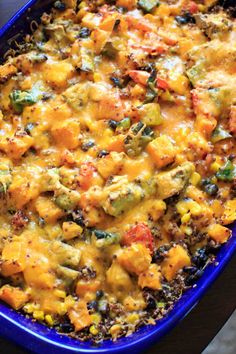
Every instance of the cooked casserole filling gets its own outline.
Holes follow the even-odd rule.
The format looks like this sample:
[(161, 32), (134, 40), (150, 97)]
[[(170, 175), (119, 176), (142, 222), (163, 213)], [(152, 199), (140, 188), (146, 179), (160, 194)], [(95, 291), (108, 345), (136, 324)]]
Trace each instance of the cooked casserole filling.
[(153, 324), (167, 313), (185, 289), (195, 284), (209, 262), (213, 261), (218, 247), (230, 238), (232, 232), (226, 227), (236, 219), (236, 150), (235, 145), (236, 121), (236, 24), (234, 19), (220, 8), (212, 10), (215, 0), (191, 1), (187, 0), (171, 1), (146, 0), (84, 1), (67, 0), (55, 2), (50, 14), (44, 14), (39, 25), (32, 23), (34, 31), (20, 46), (21, 52), (8, 58), (0, 68), (0, 221), (1, 279), (0, 298), (16, 310), (21, 310), (33, 318), (82, 340), (91, 339), (97, 342), (110, 337), (114, 339), (131, 333), (144, 324)]

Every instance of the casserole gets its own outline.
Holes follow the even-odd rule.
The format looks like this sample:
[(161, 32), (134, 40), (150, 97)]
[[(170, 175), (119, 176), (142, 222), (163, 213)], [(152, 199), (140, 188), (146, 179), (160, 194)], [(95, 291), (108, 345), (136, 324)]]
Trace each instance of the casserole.
[[(235, 242), (235, 236), (233, 236), (227, 245), (223, 246), (218, 255), (217, 260), (218, 264), (216, 268), (212, 265), (208, 267), (202, 279), (198, 283), (197, 288), (187, 292), (185, 294), (166, 318), (158, 322), (158, 324), (150, 329), (147, 327), (143, 328), (130, 337), (119, 340), (110, 346), (109, 342), (105, 342), (99, 349), (94, 349), (95, 352), (100, 351), (102, 352), (108, 349), (111, 352), (123, 352), (129, 348), (139, 345), (139, 350), (147, 344), (160, 337), (168, 329), (172, 326), (187, 313), (196, 302), (204, 291), (206, 286), (210, 284), (225, 264), (234, 250)], [(78, 343), (70, 339), (64, 338), (59, 342), (59, 335), (56, 334), (51, 330), (46, 329), (42, 326), (31, 323), (27, 319), (23, 318), (18, 314), (14, 313), (11, 322), (14, 323), (14, 317), (19, 323), (14, 332), (15, 340), (19, 342), (18, 335), (17, 333), (22, 331), (22, 324), (24, 327), (26, 323), (29, 330), (25, 330), (25, 336), (32, 335), (29, 349), (39, 352), (45, 352), (48, 344), (54, 346), (54, 353), (58, 352), (56, 348), (62, 348), (66, 351), (71, 352), (75, 351), (80, 352), (91, 352), (93, 350), (90, 344), (80, 344), (78, 349)], [(9, 24), (4, 27), (2, 36), (9, 35), (11, 30)], [(38, 17), (40, 11), (36, 5), (34, 14)], [(19, 33), (19, 22), (16, 23), (15, 33)], [(9, 314), (7, 309), (3, 317), (6, 321)], [(15, 21), (20, 18), (21, 12), (11, 21)], [(41, 343), (41, 348), (34, 349), (37, 344)], [(22, 9), (22, 19), (25, 16)], [(8, 326), (2, 326), (6, 330)], [(30, 2), (29, 6), (33, 4), (34, 2)], [(3, 43), (6, 43), (3, 36)], [(43, 341), (41, 336), (45, 337)], [(19, 40), (15, 36), (14, 39)], [(6, 51), (6, 47), (2, 49)]]

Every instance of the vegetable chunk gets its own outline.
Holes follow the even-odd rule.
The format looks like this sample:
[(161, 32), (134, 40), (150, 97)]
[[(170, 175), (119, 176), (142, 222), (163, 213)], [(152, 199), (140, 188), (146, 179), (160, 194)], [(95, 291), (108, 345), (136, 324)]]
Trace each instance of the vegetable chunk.
[(168, 136), (164, 135), (163, 135), (150, 142), (147, 146), (147, 151), (150, 155), (158, 168), (162, 168), (171, 163), (175, 160), (176, 152), (176, 150), (172, 142)]
[(190, 266), (191, 262), (190, 258), (187, 252), (182, 246), (178, 245), (176, 246), (171, 248), (168, 253), (167, 257), (161, 264), (161, 271), (164, 277), (169, 281), (173, 280), (179, 270), (186, 266)]

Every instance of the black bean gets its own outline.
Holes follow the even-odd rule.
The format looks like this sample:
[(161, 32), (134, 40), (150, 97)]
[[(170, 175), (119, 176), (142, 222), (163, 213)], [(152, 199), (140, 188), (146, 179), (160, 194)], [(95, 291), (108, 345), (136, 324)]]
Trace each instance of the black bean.
[(197, 270), (197, 272), (191, 275), (185, 279), (185, 284), (188, 286), (192, 285), (203, 275), (204, 271), (201, 269), (199, 270)]
[(91, 140), (83, 143), (82, 144), (81, 149), (85, 152), (86, 152), (95, 145), (94, 141)]
[(123, 88), (123, 84), (121, 79), (115, 76), (111, 76), (110, 79), (110, 80), (113, 84), (114, 86), (119, 88), (121, 89)]
[(84, 226), (85, 226), (84, 222), (84, 218), (82, 214), (82, 211), (80, 210), (76, 210), (72, 212), (71, 216), (70, 216), (75, 223), (83, 227)]
[(113, 120), (109, 120), (108, 123), (109, 128), (110, 128), (115, 131), (117, 127), (118, 123), (117, 121)]
[(192, 257), (192, 261), (198, 268), (203, 267), (208, 259), (208, 255), (206, 254), (206, 250), (207, 249), (203, 248), (199, 250), (198, 250), (197, 254)]
[(45, 101), (46, 101), (53, 97), (53, 95), (51, 93), (47, 92), (43, 92), (42, 95), (42, 100)]
[(117, 19), (115, 22), (114, 28), (113, 29), (114, 31), (118, 30), (118, 27), (120, 23), (120, 19)]
[(85, 38), (89, 37), (91, 32), (89, 28), (85, 27), (82, 27), (79, 32), (78, 37), (81, 38)]
[(160, 246), (158, 249), (157, 248), (154, 252), (152, 259), (153, 262), (157, 263), (161, 263), (164, 259), (166, 254), (170, 247), (169, 245), (162, 245), (164, 246)]
[(66, 6), (64, 2), (60, 1), (56, 1), (54, 4), (54, 8), (55, 8), (60, 11), (64, 11), (66, 8)]
[(211, 196), (215, 196), (218, 192), (219, 189), (217, 185), (212, 183), (211, 184), (207, 184), (204, 188), (205, 192), (209, 195)]
[(148, 310), (155, 309), (157, 307), (156, 300), (151, 296), (150, 295), (147, 299), (147, 305), (146, 309)]
[(100, 150), (97, 155), (98, 158), (102, 158), (110, 154), (109, 153), (109, 152), (105, 150)]
[(97, 299), (101, 299), (104, 295), (104, 291), (103, 290), (100, 290), (96, 291), (96, 297)]
[(175, 19), (176, 20), (178, 24), (183, 25), (190, 23), (195, 23), (195, 19), (190, 13), (186, 12), (184, 15), (180, 16), (176, 16)]
[(60, 331), (64, 333), (69, 333), (73, 331), (74, 330), (73, 326), (69, 323), (61, 323), (59, 326)]
[(95, 312), (98, 308), (98, 302), (96, 300), (92, 300), (94, 301), (89, 302), (87, 306), (87, 308), (90, 310), (94, 310)]
[(28, 123), (25, 127), (25, 132), (26, 130), (27, 134), (31, 135), (31, 132), (35, 126), (34, 123)]

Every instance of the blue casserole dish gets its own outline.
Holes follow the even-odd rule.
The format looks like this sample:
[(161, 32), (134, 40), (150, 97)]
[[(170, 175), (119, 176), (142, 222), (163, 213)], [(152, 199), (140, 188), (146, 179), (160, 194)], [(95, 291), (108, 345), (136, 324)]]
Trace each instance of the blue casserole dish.
[[(168, 332), (181, 320), (185, 317), (198, 302), (204, 294), (208, 288), (222, 271), (236, 250), (236, 223), (231, 228), (233, 232), (231, 238), (226, 244), (222, 246), (217, 255), (215, 262), (207, 266), (202, 277), (193, 288), (187, 291), (183, 295), (166, 317), (159, 321), (153, 326), (146, 326), (141, 328), (133, 334), (127, 337), (119, 339), (115, 342), (105, 341), (98, 346), (94, 346), (91, 342), (81, 342), (59, 334), (54, 330), (31, 320), (11, 309), (6, 305), (0, 303), (0, 334), (33, 352), (43, 354), (49, 353), (53, 354), (92, 353), (108, 353), (113, 354), (124, 353), (136, 354), (141, 352), (146, 349)], [(0, 60), (3, 60), (5, 53), (13, 46), (16, 41), (19, 42), (24, 34), (30, 32), (30, 23), (34, 20), (38, 20), (43, 12), (49, 9), (51, 4), (55, 1), (49, 0), (29, 0), (27, 4), (16, 13), (0, 31)], [(234, 5), (234, 0), (228, 1), (227, 5)]]

